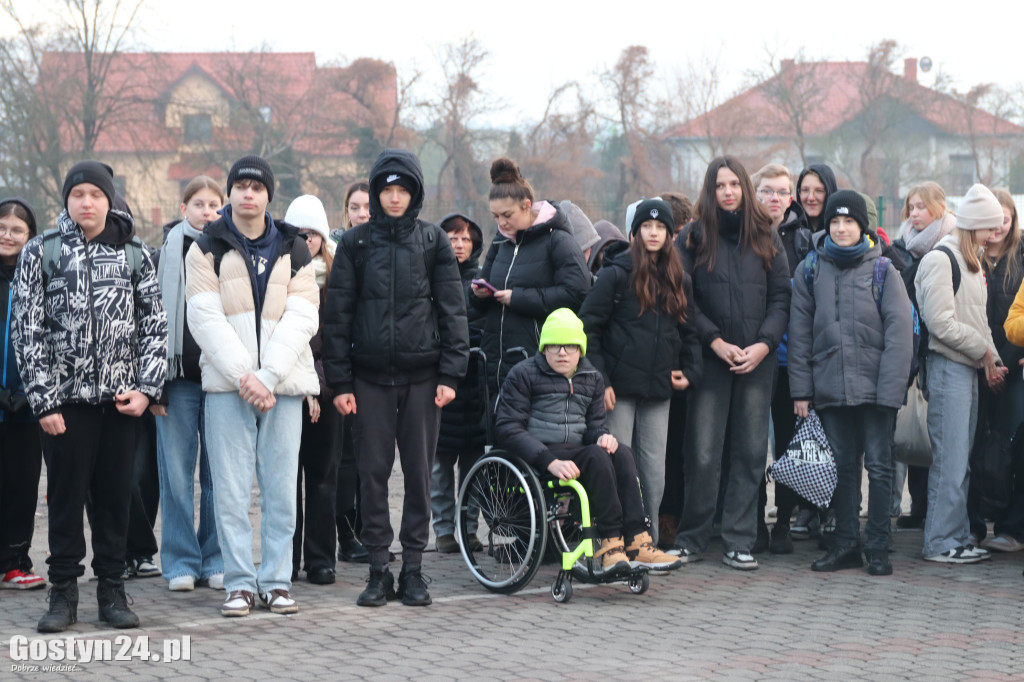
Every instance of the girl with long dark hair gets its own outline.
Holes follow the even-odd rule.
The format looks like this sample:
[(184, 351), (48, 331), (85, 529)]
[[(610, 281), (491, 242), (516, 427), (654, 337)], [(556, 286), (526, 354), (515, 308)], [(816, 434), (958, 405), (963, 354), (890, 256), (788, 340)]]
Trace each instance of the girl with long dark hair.
[(710, 539), (727, 432), (729, 437), (730, 466), (722, 517), (723, 563), (744, 571), (758, 568), (751, 553), (756, 537), (758, 488), (765, 469), (775, 353), (788, 323), (791, 293), (790, 274), (785, 252), (765, 208), (756, 200), (749, 175), (737, 159), (725, 155), (710, 162), (695, 210), (695, 219), (675, 239), (684, 267), (693, 279), (694, 319), (703, 352), (703, 380), (689, 397), (686, 442), (684, 507), (673, 552), (688, 562), (699, 560)]

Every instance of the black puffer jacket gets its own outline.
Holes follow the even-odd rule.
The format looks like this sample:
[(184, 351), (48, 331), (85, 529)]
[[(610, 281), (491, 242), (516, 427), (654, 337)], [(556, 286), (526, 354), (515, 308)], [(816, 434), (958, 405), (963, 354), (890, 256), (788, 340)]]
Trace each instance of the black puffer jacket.
[(808, 226), (807, 218), (800, 204), (794, 201), (787, 209), (777, 230), (782, 243), (785, 249), (791, 278), (797, 267), (814, 247), (811, 230)]
[(766, 271), (761, 258), (751, 249), (746, 249), (733, 238), (721, 232), (718, 241), (718, 250), (714, 269), (709, 271), (706, 265), (695, 267), (696, 248), (702, 238), (702, 228), (700, 222), (692, 222), (686, 226), (676, 239), (675, 244), (683, 260), (684, 269), (692, 276), (695, 305), (695, 323), (705, 356), (722, 362), (710, 349), (710, 344), (718, 337), (743, 349), (757, 342), (765, 342), (771, 351), (775, 350), (782, 340), (788, 321), (791, 296), (790, 271), (784, 249), (775, 231), (772, 238), (777, 251), (770, 269)]
[(687, 320), (682, 324), (658, 310), (650, 309), (641, 314), (639, 301), (630, 280), (633, 266), (631, 248), (627, 242), (614, 242), (607, 247), (604, 262), (594, 286), (588, 294), (579, 312), (588, 337), (588, 358), (601, 373), (606, 384), (613, 387), (617, 396), (657, 399), (672, 398), (671, 371), (681, 369), (692, 385), (699, 383), (702, 367), (700, 345), (693, 320), (693, 293), (690, 278), (684, 271), (683, 285), (688, 304)]
[(576, 243), (571, 228), (557, 204), (550, 202), (555, 212), (553, 217), (516, 234), (514, 241), (498, 233), (489, 249), (480, 276), (499, 290), (512, 289), (510, 305), (502, 305), (491, 297), (483, 298), (473, 296), (472, 305), (484, 315), (482, 348), (487, 357), (488, 377), (493, 394), (513, 365), (537, 352), (541, 326), (549, 314), (560, 307), (578, 310), (590, 286), (590, 277), (582, 252)]
[(513, 367), (502, 387), (496, 415), (496, 440), (498, 445), (518, 456), (537, 469), (544, 470), (555, 458), (546, 446), (556, 443), (583, 445), (594, 444), (601, 435), (609, 432), (605, 426), (604, 392), (605, 386), (600, 374), (585, 357), (581, 358), (577, 372), (569, 379), (552, 370), (542, 354), (535, 356)]
[[(482, 391), (482, 370), (476, 353), (472, 352), (465, 377), (458, 385), (455, 398), (442, 409), (437, 449), (442, 452), (463, 453), (481, 452), (486, 442), (486, 432), (484, 420), (485, 402)], [(475, 222), (461, 215), (469, 224), (471, 231), (475, 232), (481, 245), (474, 249), (467, 261), (458, 264), (467, 302), (474, 296), (470, 290), (471, 281), (479, 275), (479, 259), (482, 252), (482, 232)], [(475, 309), (469, 309), (469, 336), (471, 348), (479, 348), (482, 335), (479, 326), (479, 315), (474, 315)], [(442, 225), (453, 216), (447, 216), (441, 221)]]
[[(346, 231), (339, 242), (329, 279), (324, 318), (324, 365), (327, 382), (335, 394), (352, 393), (354, 377), (381, 385), (404, 385), (438, 377), (439, 383), (455, 388), (466, 371), (469, 350), (464, 296), (455, 257), (446, 234), (439, 227), (416, 218), (423, 204), (422, 173), (416, 156), (404, 150), (387, 150), (377, 159), (371, 172), (370, 221)], [(404, 216), (397, 218), (387, 217), (378, 197), (390, 173), (412, 177), (419, 185)], [(424, 256), (424, 248), (434, 248), (434, 257)], [(434, 272), (427, 274), (427, 263), (432, 260)]]
[[(992, 270), (986, 272), (986, 279), (988, 287), (987, 308), (988, 321), (994, 342), (1004, 366), (1009, 367), (1011, 372), (1018, 367), (1019, 360), (1024, 357), (1024, 348), (1014, 345), (1007, 340), (1004, 324), (1016, 295), (1024, 280), (1024, 268), (1019, 269), (1017, 274), (1007, 285), (1005, 278), (1009, 258), (1003, 257)], [(1024, 244), (1021, 244), (1018, 258), (1024, 261)]]

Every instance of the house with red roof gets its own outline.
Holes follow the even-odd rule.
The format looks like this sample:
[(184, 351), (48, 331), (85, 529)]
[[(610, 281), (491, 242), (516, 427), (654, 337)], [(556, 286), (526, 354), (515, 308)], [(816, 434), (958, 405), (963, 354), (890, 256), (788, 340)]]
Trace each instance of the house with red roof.
[(774, 76), (673, 129), (666, 137), (673, 148), (673, 174), (678, 187), (699, 188), (709, 160), (725, 152), (739, 157), (751, 174), (767, 162), (783, 163), (794, 175), (811, 163), (826, 163), (835, 170), (840, 185), (883, 197), (885, 223), (894, 223), (908, 187), (925, 180), (937, 180), (951, 196), (962, 193), (973, 183), (1024, 186), (1024, 175), (1020, 162), (1024, 148), (1024, 128), (979, 106), (983, 89), (962, 98), (921, 85), (917, 78), (917, 59), (906, 59), (902, 76), (869, 62), (783, 62)]
[[(314, 53), (120, 53), (104, 62), (103, 85), (96, 98), (93, 122), (71, 118), (59, 128), (63, 149), (83, 149), (82, 138), (89, 134), (94, 156), (114, 167), (118, 188), (126, 197), (141, 225), (150, 229), (177, 218), (182, 189), (195, 176), (202, 173), (223, 181), (234, 159), (253, 152), (270, 160), (279, 187), (270, 211), (283, 214), (289, 200), (301, 193), (318, 194), (332, 215), (340, 215), (345, 186), (358, 178), (360, 145), (383, 139), (392, 130), (397, 102), (397, 78), (393, 65), (362, 58), (345, 67), (317, 66)], [(39, 88), (54, 93), (48, 100), (81, 97), (82, 89), (63, 87), (86, 74), (83, 53), (51, 52), (45, 54), (39, 69)]]

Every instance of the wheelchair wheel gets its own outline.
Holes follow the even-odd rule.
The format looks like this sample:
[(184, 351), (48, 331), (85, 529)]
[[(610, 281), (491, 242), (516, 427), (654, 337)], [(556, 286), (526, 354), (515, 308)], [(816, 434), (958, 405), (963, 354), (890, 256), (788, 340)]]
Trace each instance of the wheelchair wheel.
[[(547, 539), (542, 491), (537, 477), (525, 463), (509, 455), (492, 453), (478, 461), (466, 475), (458, 497), (457, 531), (462, 555), (475, 578), (490, 591), (509, 594), (525, 587), (535, 575), (540, 566)], [(476, 534), (483, 546), (481, 550), (474, 550), (468, 529), (469, 513), (478, 514), (482, 517)]]
[[(583, 538), (581, 512), (579, 500), (575, 492), (569, 488), (556, 487), (548, 492), (552, 499), (549, 509), (548, 521), (551, 540), (550, 549), (560, 553), (569, 552), (575, 549)], [(561, 556), (555, 556), (554, 559), (561, 561)]]
[(565, 603), (571, 600), (573, 595), (573, 590), (572, 583), (568, 580), (559, 580), (552, 585), (551, 590), (552, 597), (556, 603)]
[(645, 593), (648, 589), (650, 584), (650, 580), (648, 575), (645, 571), (639, 579), (634, 577), (630, 579), (628, 583), (630, 591), (634, 594), (640, 595)]

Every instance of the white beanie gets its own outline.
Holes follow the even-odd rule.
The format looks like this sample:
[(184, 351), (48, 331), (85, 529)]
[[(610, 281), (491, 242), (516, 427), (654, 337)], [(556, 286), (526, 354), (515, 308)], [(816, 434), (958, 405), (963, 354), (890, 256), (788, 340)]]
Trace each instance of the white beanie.
[(316, 196), (306, 194), (298, 197), (292, 201), (287, 210), (284, 221), (301, 230), (312, 230), (319, 234), (325, 241), (329, 239), (329, 226), (326, 212), (322, 203)]
[(993, 229), (1001, 226), (1004, 219), (1002, 206), (991, 191), (982, 184), (974, 184), (965, 195), (958, 208), (956, 219), (956, 227), (963, 230), (970, 230)]

